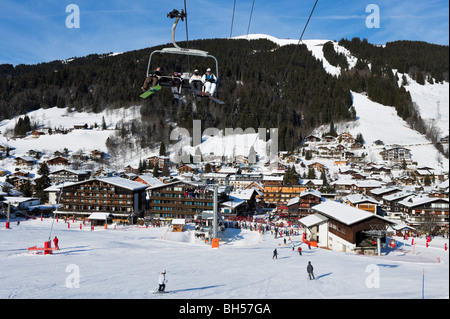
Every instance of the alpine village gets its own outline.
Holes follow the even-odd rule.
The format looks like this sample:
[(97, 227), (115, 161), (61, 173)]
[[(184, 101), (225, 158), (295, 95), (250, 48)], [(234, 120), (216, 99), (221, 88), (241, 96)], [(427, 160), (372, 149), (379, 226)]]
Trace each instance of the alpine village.
[[(149, 52), (159, 50), (164, 46), (118, 54), (90, 55), (85, 57), (34, 65), (0, 65), (0, 191), (2, 221), (52, 217), (59, 222), (81, 222), (92, 229), (136, 225), (143, 227), (170, 225), (173, 231), (182, 232), (187, 224), (195, 223), (198, 237), (210, 244), (213, 235), (206, 226), (211, 225), (215, 211), (220, 235), (224, 228), (252, 224), (304, 232), (307, 240), (316, 247), (358, 254), (377, 254), (376, 232), (386, 234), (448, 237), (449, 225), (448, 133), (422, 116), (422, 109), (436, 106), (415, 102), (412, 89), (449, 84), (449, 47), (413, 41), (395, 41), (381, 47), (358, 38), (297, 45), (260, 36), (250, 40), (237, 38), (191, 41), (190, 46), (213, 53), (221, 64), (216, 96), (224, 103), (163, 89), (146, 99), (140, 99), (137, 93), (145, 78)], [(375, 129), (364, 127), (364, 116), (356, 106), (358, 101), (388, 109)], [(168, 77), (183, 63), (176, 57), (163, 56), (158, 62)], [(170, 136), (178, 128), (185, 128), (195, 141), (195, 122), (202, 128), (196, 145), (191, 140)], [(400, 127), (418, 138), (417, 142), (393, 142)], [(190, 63), (202, 72), (214, 64), (193, 58)], [(286, 73), (284, 68), (294, 51), (296, 55)], [(387, 120), (387, 114), (395, 118), (394, 124)], [(216, 128), (217, 132), (210, 134), (206, 128)], [(229, 127), (233, 134), (224, 134)]]

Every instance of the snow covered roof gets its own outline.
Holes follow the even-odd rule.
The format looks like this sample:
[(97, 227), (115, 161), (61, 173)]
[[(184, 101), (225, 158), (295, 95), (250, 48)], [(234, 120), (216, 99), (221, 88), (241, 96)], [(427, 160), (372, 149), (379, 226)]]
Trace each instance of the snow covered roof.
[(152, 187), (156, 186), (160, 186), (165, 185), (162, 181), (152, 175), (148, 174), (147, 174), (138, 175), (138, 177), (144, 181), (146, 183)]
[(321, 192), (318, 191), (314, 189), (307, 189), (303, 191), (302, 191), (299, 196), (300, 197), (302, 197), (310, 194), (311, 195), (321, 198)]
[(380, 204), (378, 201), (371, 197), (363, 194), (352, 194), (346, 196), (346, 199), (353, 204), (357, 204), (361, 203), (368, 202), (379, 205)]
[(300, 223), (307, 227), (311, 227), (319, 224), (329, 219), (319, 213), (315, 213), (317, 214), (310, 215), (300, 219), (299, 220)]
[(145, 189), (149, 186), (147, 185), (129, 180), (124, 178), (118, 177), (104, 177), (102, 178), (98, 178), (98, 180), (107, 183), (123, 188), (130, 190), (136, 190)]
[(291, 198), (287, 204), (287, 206), (290, 206), (300, 202), (300, 198), (298, 197), (293, 197), (295, 198)]
[(250, 200), (255, 192), (255, 189), (251, 188), (252, 189), (239, 190), (231, 192), (229, 195), (231, 197), (243, 200)]
[(406, 198), (399, 202), (399, 204), (409, 208), (426, 204), (441, 200), (449, 202), (448, 201), (450, 200), (447, 198), (431, 197), (419, 195), (411, 195), (410, 197)]
[(92, 213), (88, 218), (88, 219), (93, 220), (105, 220), (110, 217), (111, 214), (109, 213)]
[(329, 218), (334, 219), (343, 223), (347, 225), (351, 225), (369, 218), (374, 217), (389, 221), (381, 217), (372, 213), (347, 205), (339, 203), (332, 201), (326, 201), (322, 203), (311, 208), (314, 210)]
[(402, 190), (404, 191), (397, 192), (393, 194), (384, 196), (382, 198), (383, 200), (390, 201), (397, 199), (400, 199), (412, 195), (412, 192), (407, 190)]
[(375, 195), (382, 195), (382, 194), (397, 190), (401, 190), (399, 188), (395, 187), (387, 186), (389, 187), (382, 187), (371, 190), (370, 192)]

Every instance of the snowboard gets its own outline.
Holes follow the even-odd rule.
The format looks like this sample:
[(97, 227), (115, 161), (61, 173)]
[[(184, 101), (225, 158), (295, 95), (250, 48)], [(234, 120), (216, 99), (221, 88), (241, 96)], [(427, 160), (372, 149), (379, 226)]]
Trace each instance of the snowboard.
[(141, 94), (140, 97), (144, 99), (153, 94), (157, 92), (161, 89), (161, 86), (157, 85), (158, 86), (153, 87), (149, 90)]
[(213, 96), (207, 94), (201, 91), (198, 91), (198, 93), (199, 93), (203, 96), (207, 97), (213, 101), (217, 103), (222, 105), (226, 103), (218, 99)]

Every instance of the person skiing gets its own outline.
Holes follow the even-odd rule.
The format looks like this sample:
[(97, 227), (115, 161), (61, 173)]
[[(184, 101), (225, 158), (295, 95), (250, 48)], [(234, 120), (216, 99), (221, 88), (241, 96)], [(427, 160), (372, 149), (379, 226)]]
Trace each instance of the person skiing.
[(307, 274), (308, 272), (309, 278), (310, 280), (314, 280), (315, 279), (313, 271), (313, 267), (310, 261), (308, 261), (307, 270)]
[(296, 250), (295, 249), (295, 245), (293, 241), (292, 243), (292, 251)]
[(300, 256), (302, 256), (302, 248), (300, 247), (298, 247), (298, 251)]
[(273, 260), (274, 258), (277, 259), (278, 252), (277, 254), (277, 250), (276, 248), (273, 252)]
[[(157, 67), (156, 70), (145, 79), (143, 86), (141, 89), (144, 92), (148, 91), (150, 88), (155, 87), (158, 83), (162, 75), (162, 69), (161, 67)], [(151, 83), (151, 87), (150, 85)]]
[(196, 92), (198, 91), (202, 91), (202, 89), (204, 82), (203, 83), (202, 78), (199, 74), (199, 70), (195, 68), (194, 73), (191, 77), (190, 76), (189, 83), (195, 95), (200, 94)]
[(202, 78), (202, 82), (204, 83), (205, 93), (210, 95), (213, 96), (215, 92), (217, 84), (217, 79), (215, 75), (211, 72), (211, 68), (208, 68), (206, 72), (206, 74), (204, 74)]
[(59, 241), (57, 237), (55, 235), (55, 238), (53, 240), (55, 247), (56, 250), (59, 250), (59, 246), (58, 245)]
[(166, 272), (164, 269), (159, 276), (158, 281), (159, 287), (158, 292), (163, 293), (165, 289), (165, 284), (167, 281), (165, 277)]

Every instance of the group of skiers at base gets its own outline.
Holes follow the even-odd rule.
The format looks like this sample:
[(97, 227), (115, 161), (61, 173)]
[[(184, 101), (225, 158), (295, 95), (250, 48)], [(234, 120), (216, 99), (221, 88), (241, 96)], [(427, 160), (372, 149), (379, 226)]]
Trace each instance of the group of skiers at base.
[[(218, 80), (216, 76), (212, 72), (211, 68), (208, 68), (203, 76), (200, 76), (198, 69), (195, 69), (193, 75), (190, 77), (189, 82), (191, 89), (195, 92), (199, 91), (199, 92), (203, 91), (207, 94), (213, 96), (216, 90)], [(151, 75), (146, 78), (143, 85), (141, 89), (144, 92), (149, 90), (154, 87), (158, 85), (159, 82), (162, 75), (162, 68), (158, 67)], [(181, 76), (178, 72), (174, 72), (174, 78), (180, 78)], [(178, 84), (181, 85), (181, 82)]]

